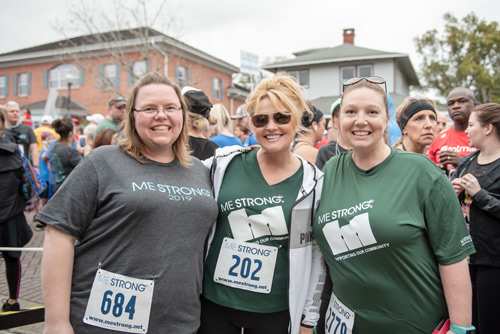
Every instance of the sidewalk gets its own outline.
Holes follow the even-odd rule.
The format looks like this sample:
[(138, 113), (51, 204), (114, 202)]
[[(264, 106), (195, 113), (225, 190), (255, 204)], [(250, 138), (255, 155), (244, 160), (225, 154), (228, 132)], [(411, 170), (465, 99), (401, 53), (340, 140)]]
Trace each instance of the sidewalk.
[[(19, 296), (19, 301), (21, 308), (37, 306), (43, 305), (43, 301), (41, 287), (41, 266), (42, 252), (23, 252), (21, 257), (22, 273), (21, 284)], [(0, 334), (9, 334), (13, 333), (22, 334), (39, 334), (43, 332), (44, 322), (36, 324), (14, 328), (6, 330), (0, 330)], [(33, 238), (25, 247), (43, 247), (44, 231), (35, 231), (35, 224), (33, 221), (33, 213), (25, 213), (28, 222), (34, 233)], [(5, 264), (3, 258), (0, 256), (0, 300), (7, 299), (9, 295), (8, 290), (5, 273)]]

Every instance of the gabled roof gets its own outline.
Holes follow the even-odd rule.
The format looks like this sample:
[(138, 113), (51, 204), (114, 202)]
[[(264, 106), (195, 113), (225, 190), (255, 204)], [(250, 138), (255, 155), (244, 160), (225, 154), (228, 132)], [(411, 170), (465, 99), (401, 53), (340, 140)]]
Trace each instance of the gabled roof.
[(295, 58), (262, 66), (261, 68), (274, 72), (295, 67), (302, 67), (314, 65), (345, 62), (381, 59), (396, 59), (402, 67), (408, 78), (410, 85), (419, 85), (419, 81), (416, 73), (407, 54), (394, 52), (388, 52), (360, 47), (347, 43), (334, 47), (318, 48), (295, 52)]
[(106, 32), (75, 37), (32, 47), (0, 54), (0, 67), (2, 67), (2, 63), (23, 61), (24, 62), (34, 59), (57, 57), (61, 55), (82, 52), (82, 50), (89, 51), (96, 51), (103, 50), (110, 47), (140, 47), (144, 40), (144, 36), (148, 36), (148, 43), (152, 44), (154, 49), (158, 47), (154, 45), (163, 44), (187, 54), (193, 55), (218, 66), (222, 70), (229, 73), (234, 73), (239, 72), (239, 68), (231, 64), (213, 56), (149, 27), (136, 28)]

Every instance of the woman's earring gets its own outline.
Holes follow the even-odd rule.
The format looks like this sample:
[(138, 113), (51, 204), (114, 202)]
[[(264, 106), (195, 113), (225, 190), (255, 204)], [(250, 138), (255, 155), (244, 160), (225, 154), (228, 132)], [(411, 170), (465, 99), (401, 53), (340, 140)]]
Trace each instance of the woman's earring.
[(314, 131), (317, 131), (318, 128), (317, 125), (314, 125)]

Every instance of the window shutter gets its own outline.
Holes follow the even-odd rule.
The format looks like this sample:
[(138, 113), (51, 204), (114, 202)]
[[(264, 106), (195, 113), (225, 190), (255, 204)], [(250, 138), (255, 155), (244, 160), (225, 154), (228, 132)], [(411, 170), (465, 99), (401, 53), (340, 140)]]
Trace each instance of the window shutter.
[(6, 92), (5, 96), (8, 96), (9, 92), (9, 75), (5, 75), (5, 92)]
[(27, 72), (27, 94), (29, 95), (31, 91), (31, 72)]
[(120, 62), (116, 63), (116, 71), (115, 76), (116, 74), (115, 81), (115, 87), (119, 87), (120, 85), (120, 63), (118, 63)]
[(191, 85), (191, 69), (189, 68), (187, 68), (187, 85)]
[(18, 75), (17, 73), (13, 75), (13, 95), (15, 96), (17, 95), (17, 91), (18, 87), (17, 88), (18, 80)]
[(150, 59), (146, 59), (146, 71), (148, 74), (151, 70), (151, 63)]
[(98, 82), (98, 87), (102, 87), (103, 85), (104, 67), (101, 63), (101, 65), (99, 65)]
[(178, 84), (179, 81), (179, 65), (176, 65), (175, 75), (175, 79)]
[(220, 100), (222, 101), (224, 98), (224, 80), (221, 80), (221, 93)]
[(132, 85), (132, 77), (133, 63), (131, 62), (129, 62), (129, 67), (127, 71), (127, 85), (130, 86)]
[(80, 68), (80, 78), (79, 78), (80, 80), (79, 85), (82, 86), (84, 85), (84, 74), (85, 70), (82, 66), (82, 68)]
[(48, 88), (48, 72), (46, 69), (43, 74), (43, 88)]

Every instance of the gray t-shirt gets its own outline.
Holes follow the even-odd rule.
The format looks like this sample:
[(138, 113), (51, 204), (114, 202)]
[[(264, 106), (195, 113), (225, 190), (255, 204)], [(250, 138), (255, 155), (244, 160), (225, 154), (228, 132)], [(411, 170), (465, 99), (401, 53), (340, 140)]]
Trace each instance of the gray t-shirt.
[(82, 322), (93, 281), (100, 263), (103, 270), (140, 279), (155, 279), (148, 333), (195, 333), (199, 326), (204, 244), (210, 229), (217, 217), (217, 206), (212, 193), (208, 170), (196, 158), (191, 168), (183, 167), (177, 160), (168, 164), (153, 162), (141, 164), (115, 146), (104, 146), (95, 150), (80, 162), (36, 219), (76, 237), (71, 300), (71, 321), (76, 333), (109, 333), (110, 331), (87, 325)]

